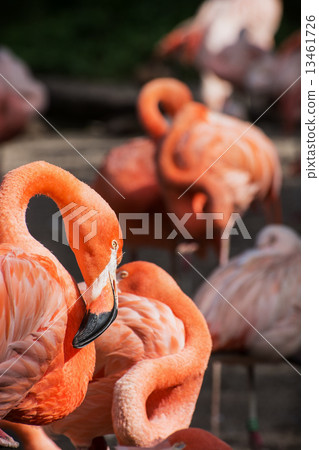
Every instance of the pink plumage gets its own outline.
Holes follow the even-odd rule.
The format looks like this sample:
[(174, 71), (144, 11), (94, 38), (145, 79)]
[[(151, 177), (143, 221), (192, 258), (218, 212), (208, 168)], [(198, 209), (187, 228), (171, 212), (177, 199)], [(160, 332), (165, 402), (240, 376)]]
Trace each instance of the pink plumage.
[(67, 308), (62, 288), (50, 273), (44, 269), (40, 262), (33, 260), (24, 252), (11, 246), (9, 253), (8, 251), (9, 245), (0, 245), (0, 303), (1, 307), (0, 330), (0, 418), (4, 417), (23, 400), (35, 383), (41, 379), (58, 352), (62, 348), (67, 318)]
[(88, 448), (93, 438), (107, 434), (115, 433), (119, 441), (124, 444), (143, 446), (152, 445), (159, 442), (178, 429), (188, 427), (190, 423), (211, 349), (210, 337), (203, 317), (191, 300), (181, 291), (170, 276), (153, 264), (142, 262), (134, 262), (124, 266), (118, 271), (119, 305), (118, 316), (112, 327), (95, 341), (97, 358), (93, 379), (89, 384), (86, 398), (80, 407), (62, 420), (54, 422), (50, 427), (53, 432), (67, 435), (77, 447)]
[[(206, 318), (213, 340), (214, 350), (246, 350), (255, 355), (263, 357), (279, 357), (268, 341), (284, 356), (290, 356), (299, 350), (300, 346), (300, 240), (297, 234), (286, 226), (272, 225), (264, 228), (257, 237), (257, 244), (255, 249), (249, 250), (238, 256), (231, 259), (227, 265), (216, 270), (200, 288), (195, 297), (195, 301)], [(265, 339), (258, 335), (250, 324), (258, 330)]]

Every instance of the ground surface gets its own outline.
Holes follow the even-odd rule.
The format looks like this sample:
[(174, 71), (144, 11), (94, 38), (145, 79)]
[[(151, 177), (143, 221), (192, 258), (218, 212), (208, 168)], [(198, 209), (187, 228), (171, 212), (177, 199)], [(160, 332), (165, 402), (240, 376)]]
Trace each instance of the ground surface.
[[(265, 445), (263, 449), (276, 450), (296, 450), (300, 448), (300, 377), (286, 364), (257, 366), (257, 375), (260, 427)], [(41, 159), (51, 162), (68, 170), (82, 180), (90, 183), (96, 175), (94, 171), (83, 158), (54, 132), (41, 124), (34, 124), (28, 133), (2, 146), (1, 156), (3, 173), (25, 163)], [(247, 403), (247, 380), (245, 369), (239, 366), (224, 366), (222, 378), (221, 437), (232, 445), (234, 449), (243, 450), (248, 448), (246, 431)], [(298, 158), (300, 143), (297, 138), (276, 137), (276, 141), (284, 167), (285, 176), (283, 190), (284, 222), (300, 231), (300, 181), (298, 176), (293, 176), (290, 172), (290, 163)], [(73, 255), (67, 247), (51, 240), (51, 214), (56, 210), (54, 203), (42, 197), (31, 200), (28, 215), (28, 223), (33, 235), (51, 249), (79, 281), (80, 277)], [(61, 129), (62, 133), (94, 167), (98, 167), (104, 155), (110, 148), (124, 140), (105, 135), (95, 128), (91, 127), (83, 130)], [(192, 425), (206, 429), (210, 428), (211, 366), (209, 366), (198, 402)], [(180, 285), (191, 297), (202, 281), (197, 274), (178, 261)], [(155, 262), (170, 271), (171, 265), (168, 254), (164, 251), (142, 248), (138, 258)], [(245, 223), (252, 236), (264, 225), (264, 220), (259, 211), (246, 214)], [(205, 260), (194, 258), (193, 263), (205, 276), (217, 265), (216, 257), (210, 252)], [(252, 245), (251, 241), (235, 238), (232, 243), (232, 254), (236, 254)], [(63, 450), (72, 448), (70, 444), (63, 442)]]

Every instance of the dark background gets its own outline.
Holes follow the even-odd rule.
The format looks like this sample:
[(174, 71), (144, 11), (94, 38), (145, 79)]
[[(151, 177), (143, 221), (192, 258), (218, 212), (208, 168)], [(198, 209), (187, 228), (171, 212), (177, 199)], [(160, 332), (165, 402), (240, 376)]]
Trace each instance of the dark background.
[[(126, 79), (134, 76), (137, 66), (148, 60), (156, 42), (179, 23), (194, 14), (202, 2), (195, 0), (162, 0), (158, 1), (142, 0), (137, 1), (121, 0), (94, 1), (74, 0), (65, 1), (61, 0), (30, 0), (26, 2), (12, 0), (1, 3), (0, 44), (8, 46), (29, 64), (36, 73), (74, 76), (95, 79)], [(275, 40), (278, 44), (293, 31), (300, 28), (301, 3), (297, 0), (285, 0), (283, 19)], [(192, 71), (190, 76), (197, 76)]]

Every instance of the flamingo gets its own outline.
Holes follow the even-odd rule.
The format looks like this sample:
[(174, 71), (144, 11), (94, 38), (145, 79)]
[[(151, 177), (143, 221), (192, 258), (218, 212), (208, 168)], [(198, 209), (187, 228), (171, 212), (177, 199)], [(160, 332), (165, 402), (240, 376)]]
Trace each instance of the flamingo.
[[(141, 236), (131, 233), (127, 229), (126, 242), (130, 248), (135, 249), (142, 245), (162, 246), (164, 244), (170, 248), (174, 246), (172, 242), (154, 238), (154, 213), (165, 213), (162, 194), (156, 171), (155, 153), (160, 139), (169, 129), (168, 123), (164, 122), (158, 108), (160, 103), (167, 115), (173, 118), (181, 108), (192, 99), (192, 95), (187, 86), (177, 80), (172, 80), (163, 86), (159, 84), (155, 88), (154, 97), (156, 102), (153, 106), (152, 98), (148, 96), (144, 98), (142, 92), (137, 103), (141, 113), (150, 111), (154, 114), (148, 120), (155, 124), (150, 138), (140, 137), (132, 139), (120, 146), (112, 149), (105, 157), (100, 169), (104, 179), (100, 176), (95, 179), (92, 186), (103, 198), (107, 200), (112, 208), (117, 214), (126, 213), (148, 213), (150, 217), (150, 234)], [(165, 221), (164, 226), (165, 235), (169, 235), (173, 228), (171, 221)], [(139, 219), (136, 226), (140, 226)]]
[(154, 264), (140, 261), (123, 265), (118, 271), (119, 311), (117, 320), (109, 330), (95, 341), (97, 358), (93, 379), (89, 384), (87, 395), (81, 406), (68, 416), (50, 425), (50, 431), (68, 436), (77, 448), (88, 448), (94, 438), (106, 434), (115, 433), (120, 442), (127, 445), (148, 446), (153, 445), (177, 430), (189, 426), (200, 389), (211, 350), (211, 341), (209, 331), (202, 315), (194, 304), (180, 289), (173, 279), (163, 270)]
[[(95, 360), (94, 344), (89, 344), (114, 321), (117, 311), (117, 296), (115, 278), (117, 259), (121, 257), (122, 240), (120, 227), (113, 211), (97, 193), (63, 169), (44, 162), (35, 162), (16, 169), (6, 175), (0, 189), (0, 300), (2, 313), (0, 319), (0, 417), (10, 421), (41, 425), (60, 419), (74, 410), (84, 399), (89, 381), (93, 375)], [(38, 194), (47, 195), (57, 203), (68, 230), (68, 240), (88, 288), (82, 297), (72, 277), (50, 251), (32, 237), (26, 226), (25, 215), (30, 198)], [(6, 434), (1, 432), (0, 439), (2, 445), (11, 446), (15, 444)]]
[[(208, 277), (208, 283), (203, 284), (196, 294), (194, 300), (206, 318), (214, 344), (214, 351), (234, 350), (247, 353), (261, 360), (271, 361), (289, 357), (297, 353), (300, 348), (300, 309), (301, 305), (300, 290), (300, 239), (296, 232), (284, 225), (270, 225), (261, 230), (256, 239), (256, 248), (246, 251), (242, 254), (231, 259), (226, 266), (219, 268)], [(254, 391), (254, 373), (252, 363), (248, 364), (250, 388), (250, 418), (249, 422), (252, 443), (259, 448), (260, 439), (257, 433), (256, 393)], [(256, 329), (260, 333), (260, 337), (256, 335)], [(219, 375), (217, 371), (217, 381)]]
[(248, 67), (252, 61), (258, 60), (263, 53), (271, 49), (274, 43), (274, 35), (279, 25), (282, 14), (282, 0), (208, 0), (203, 3), (194, 17), (184, 22), (160, 41), (156, 50), (157, 54), (161, 56), (178, 55), (182, 61), (195, 65), (200, 71), (202, 82), (202, 95), (205, 102), (212, 110), (221, 111), (233, 91), (233, 86), (241, 86)]
[(22, 130), (30, 119), (35, 113), (34, 109), (8, 84), (7, 80), (11, 83), (16, 90), (25, 97), (25, 98), (36, 110), (41, 111), (47, 106), (48, 100), (48, 96), (45, 87), (39, 82), (34, 79), (25, 63), (21, 60), (5, 47), (1, 47), (0, 50), (0, 142), (9, 139)]
[(191, 212), (192, 216), (185, 225), (191, 236), (205, 248), (208, 242), (205, 221), (197, 219), (196, 214), (207, 213), (222, 213), (223, 217), (215, 221), (218, 240), (213, 240), (213, 244), (220, 252), (220, 262), (225, 263), (228, 257), (228, 239), (222, 239), (225, 228), (228, 233), (232, 225), (232, 212), (243, 214), (255, 199), (262, 202), (270, 219), (279, 222), (281, 218), (281, 209), (279, 195), (281, 184), (281, 169), (277, 151), (269, 138), (255, 126), (224, 114), (211, 112), (203, 104), (196, 102), (189, 102), (177, 112), (170, 126), (159, 110), (158, 105), (162, 99), (161, 95), (174, 80), (168, 79), (158, 79), (146, 84), (141, 91), (139, 101), (139, 112), (143, 125), (150, 136), (161, 138), (157, 151), (157, 170), (167, 211), (173, 211), (181, 220), (186, 212)]

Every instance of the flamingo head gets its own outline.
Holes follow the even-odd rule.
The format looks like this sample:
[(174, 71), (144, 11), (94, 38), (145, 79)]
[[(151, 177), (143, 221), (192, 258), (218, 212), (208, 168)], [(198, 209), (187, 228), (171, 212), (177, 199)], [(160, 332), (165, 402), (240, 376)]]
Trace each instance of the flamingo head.
[(86, 303), (87, 312), (73, 341), (73, 347), (81, 348), (90, 343), (100, 335), (110, 326), (117, 316), (118, 302), (116, 279), (116, 267), (122, 256), (122, 233), (116, 215), (106, 202), (92, 190), (92, 200), (89, 211), (77, 218), (78, 227), (70, 227), (69, 243), (76, 257), (87, 287), (82, 295)]

